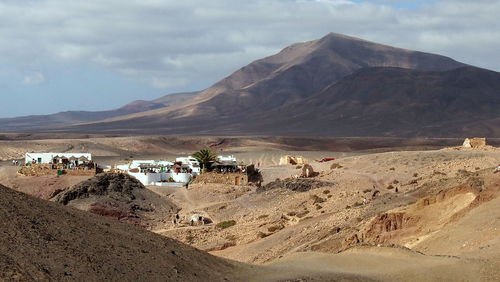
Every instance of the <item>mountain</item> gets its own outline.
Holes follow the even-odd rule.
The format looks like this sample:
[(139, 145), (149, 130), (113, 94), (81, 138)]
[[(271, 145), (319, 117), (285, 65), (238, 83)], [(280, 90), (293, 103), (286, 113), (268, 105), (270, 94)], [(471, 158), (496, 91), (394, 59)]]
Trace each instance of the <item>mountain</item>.
[(10, 118), (0, 118), (0, 130), (11, 131), (18, 131), (42, 129), (55, 128), (76, 123), (93, 121), (116, 117), (134, 113), (147, 111), (173, 105), (172, 101), (167, 99), (165, 104), (160, 101), (159, 102), (140, 100), (134, 101), (119, 108), (114, 110), (102, 111), (68, 111), (45, 115), (34, 115)]
[(277, 130), (277, 132), (301, 135), (306, 134), (314, 134), (326, 136), (399, 136), (404, 137), (427, 136), (446, 137), (477, 136), (500, 136), (500, 73), (468, 66), (442, 72), (413, 70), (398, 68), (364, 68), (304, 100), (277, 108), (262, 115), (254, 123), (259, 125), (248, 129), (249, 131), (266, 130)]
[(165, 106), (174, 106), (185, 102), (189, 100), (194, 98), (199, 92), (185, 92), (181, 93), (176, 93), (168, 94), (156, 99), (155, 99), (150, 102), (162, 104)]
[(85, 121), (58, 129), (67, 132), (100, 133), (214, 135), (286, 135), (357, 136), (459, 136), (474, 134), (496, 137), (500, 137), (498, 121), (500, 115), (493, 110), (498, 104), (500, 74), (466, 65), (444, 56), (397, 48), (339, 34), (331, 33), (320, 39), (291, 45), (274, 55), (253, 62), (201, 92), (191, 93), (188, 98), (161, 108), (112, 117), (103, 120)]

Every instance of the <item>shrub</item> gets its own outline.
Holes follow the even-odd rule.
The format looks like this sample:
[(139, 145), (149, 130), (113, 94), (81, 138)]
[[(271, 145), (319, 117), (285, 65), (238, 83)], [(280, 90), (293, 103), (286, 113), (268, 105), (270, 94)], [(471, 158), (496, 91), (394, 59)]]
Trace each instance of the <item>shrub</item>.
[(260, 231), (259, 232), (257, 236), (260, 238), (264, 238), (272, 234), (265, 233)]
[(284, 226), (282, 225), (272, 225), (274, 226), (270, 226), (268, 229), (268, 232), (273, 232), (278, 231), (284, 228)]
[(223, 229), (225, 229), (235, 225), (236, 223), (236, 221), (234, 220), (228, 220), (230, 221), (225, 221), (217, 223), (216, 226), (217, 227)]
[(296, 216), (300, 218), (304, 217), (305, 215), (309, 213), (309, 212), (308, 210), (304, 210), (304, 211), (297, 213)]
[(337, 163), (333, 163), (330, 167), (330, 169), (333, 169), (342, 168), (343, 166)]
[(309, 197), (313, 200), (313, 204), (322, 203), (326, 201), (325, 199), (320, 197), (316, 195), (312, 195)]

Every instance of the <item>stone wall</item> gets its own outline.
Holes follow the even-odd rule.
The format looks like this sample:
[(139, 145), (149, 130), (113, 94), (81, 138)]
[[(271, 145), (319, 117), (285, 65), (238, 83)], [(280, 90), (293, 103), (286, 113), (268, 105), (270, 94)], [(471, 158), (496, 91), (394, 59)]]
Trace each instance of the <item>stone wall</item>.
[[(51, 164), (33, 164), (28, 166), (22, 166), (18, 171), (18, 173), (27, 176), (35, 176), (54, 175), (58, 175), (58, 169), (53, 169)], [(96, 169), (63, 169), (63, 175), (76, 176), (91, 176), (96, 175)]]
[(204, 172), (196, 177), (193, 182), (194, 183), (204, 184), (208, 183), (212, 183), (232, 185), (248, 185), (248, 178), (246, 174), (238, 173), (222, 173), (208, 172)]

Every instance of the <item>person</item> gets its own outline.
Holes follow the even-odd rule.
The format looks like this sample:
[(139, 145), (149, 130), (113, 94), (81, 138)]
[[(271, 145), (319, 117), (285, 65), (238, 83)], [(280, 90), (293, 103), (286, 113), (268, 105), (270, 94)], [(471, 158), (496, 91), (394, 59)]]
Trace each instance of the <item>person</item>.
[(15, 166), (15, 162), (17, 161), (13, 160), (12, 161), (12, 165)]

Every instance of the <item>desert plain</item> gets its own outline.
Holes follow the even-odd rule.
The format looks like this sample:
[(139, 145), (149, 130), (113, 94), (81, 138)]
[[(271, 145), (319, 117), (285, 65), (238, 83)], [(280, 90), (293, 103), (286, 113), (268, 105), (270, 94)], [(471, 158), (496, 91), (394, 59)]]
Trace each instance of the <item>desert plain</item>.
[[(478, 148), (462, 148), (460, 139), (336, 138), (250, 137), (102, 136), (57, 136), (8, 134), (0, 142), (0, 183), (2, 187), (2, 248), (2, 280), (132, 280), (148, 278), (152, 280), (187, 281), (211, 280), (218, 281), (497, 281), (500, 276), (500, 173), (495, 173), (500, 157), (496, 139), (488, 140), (491, 145)], [(240, 161), (257, 166), (263, 176), (261, 185), (230, 185), (195, 181), (186, 188), (148, 186), (142, 189), (131, 188), (128, 195), (102, 193), (73, 199), (62, 204), (54, 200), (54, 195), (77, 189), (93, 181), (83, 176), (21, 176), (10, 160), (21, 159), (26, 151), (91, 152), (98, 164), (112, 165), (134, 159), (168, 159), (192, 153), (203, 148), (209, 148), (222, 155), (233, 155)], [(286, 155), (301, 156), (314, 168), (315, 176), (307, 178), (300, 177), (303, 165), (279, 165), (280, 158)], [(206, 224), (192, 226), (188, 221), (194, 213), (210, 220)], [(180, 223), (171, 222), (175, 215), (179, 215)], [(317, 162), (324, 158), (336, 158), (326, 162)], [(112, 203), (114, 210), (105, 209)]]

